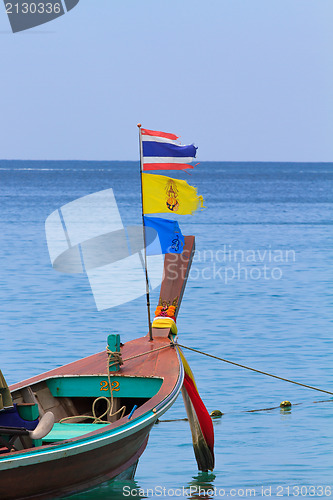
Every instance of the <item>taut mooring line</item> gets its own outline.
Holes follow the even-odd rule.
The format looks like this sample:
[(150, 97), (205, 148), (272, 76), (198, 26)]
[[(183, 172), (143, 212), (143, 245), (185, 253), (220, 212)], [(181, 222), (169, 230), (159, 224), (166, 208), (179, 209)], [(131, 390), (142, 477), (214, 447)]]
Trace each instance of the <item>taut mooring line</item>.
[(177, 343), (173, 345), (184, 348), (189, 350), (221, 361), (249, 370), (268, 376), (284, 381), (314, 390), (328, 394), (333, 395), (333, 392), (328, 391), (312, 386), (304, 384), (288, 379), (281, 377), (262, 371), (253, 368), (234, 362), (209, 354), (187, 346)]

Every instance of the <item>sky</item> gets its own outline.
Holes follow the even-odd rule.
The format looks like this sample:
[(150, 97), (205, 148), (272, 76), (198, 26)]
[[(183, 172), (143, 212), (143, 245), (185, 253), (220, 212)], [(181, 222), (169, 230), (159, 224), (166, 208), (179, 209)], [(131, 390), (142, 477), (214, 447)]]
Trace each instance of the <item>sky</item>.
[(138, 121), (146, 128), (179, 134), (183, 144), (194, 143), (198, 146), (198, 161), (290, 161), (333, 162), (333, 0), (146, 0), (80, 0), (76, 7), (59, 18), (38, 27), (14, 34), (11, 30), (4, 5), (0, 5), (0, 55), (1, 65), (0, 94), (1, 98), (0, 159), (17, 159), (138, 160)]

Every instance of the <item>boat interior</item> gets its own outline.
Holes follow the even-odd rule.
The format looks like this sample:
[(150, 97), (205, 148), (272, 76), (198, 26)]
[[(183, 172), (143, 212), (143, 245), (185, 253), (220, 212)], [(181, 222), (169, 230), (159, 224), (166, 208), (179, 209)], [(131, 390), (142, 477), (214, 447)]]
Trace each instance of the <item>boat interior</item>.
[[(0, 453), (6, 453), (62, 441), (78, 437), (98, 429), (113, 422), (125, 416), (130, 419), (138, 408), (144, 404), (158, 392), (164, 379), (157, 377), (122, 377), (114, 375), (110, 375), (111, 393), (107, 376), (97, 375), (85, 375), (83, 376), (65, 376), (53, 377), (19, 389), (10, 393), (3, 376), (0, 390), (3, 406), (0, 410)], [(51, 425), (45, 427), (46, 434), (41, 436), (33, 430), (45, 420), (45, 414), (53, 415)]]

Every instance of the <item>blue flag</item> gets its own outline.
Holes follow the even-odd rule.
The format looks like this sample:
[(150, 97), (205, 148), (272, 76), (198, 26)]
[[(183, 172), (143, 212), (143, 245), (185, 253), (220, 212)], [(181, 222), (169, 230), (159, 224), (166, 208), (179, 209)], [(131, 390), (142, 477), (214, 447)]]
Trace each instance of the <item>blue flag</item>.
[[(144, 220), (146, 235), (147, 255), (151, 255), (171, 253), (182, 253), (185, 242), (177, 221), (154, 217), (150, 217), (144, 216)], [(154, 231), (146, 230), (151, 227)], [(155, 237), (158, 236), (158, 239)]]

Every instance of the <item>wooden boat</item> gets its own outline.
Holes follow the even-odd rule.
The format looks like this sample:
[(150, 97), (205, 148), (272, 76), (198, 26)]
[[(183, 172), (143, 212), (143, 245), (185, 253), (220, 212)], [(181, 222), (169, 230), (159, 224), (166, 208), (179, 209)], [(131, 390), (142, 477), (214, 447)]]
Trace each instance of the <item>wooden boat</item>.
[[(142, 129), (139, 123), (142, 218), (143, 228), (139, 230), (143, 245), (135, 241), (133, 230), (127, 233), (135, 257), (142, 262), (142, 248), (144, 256), (149, 334), (124, 344), (120, 343), (119, 335), (109, 335), (106, 352), (99, 353), (8, 387), (0, 375), (0, 500), (57, 498), (90, 488), (106, 480), (133, 478), (138, 461), (147, 444), (149, 433), (156, 420), (171, 407), (181, 391), (190, 423), (195, 454), (200, 470), (212, 470), (214, 466), (214, 435), (211, 419), (198, 393), (193, 374), (182, 353), (175, 342), (177, 330), (175, 321), (179, 310), (194, 253), (194, 236), (183, 237), (176, 221), (144, 217), (144, 202), (143, 162), (149, 158), (149, 169), (170, 168), (170, 163), (151, 163), (151, 154), (158, 159), (155, 147), (164, 149), (166, 142), (171, 141), (171, 152), (177, 160), (171, 166), (186, 168), (188, 157), (184, 155), (183, 146), (174, 145), (175, 135)], [(100, 272), (105, 273), (104, 265), (115, 264), (132, 255), (127, 254), (128, 245), (112, 188), (76, 200), (53, 212), (47, 219), (46, 231), (51, 261), (54, 268), (67, 272), (89, 271), (89, 283), (94, 287)], [(155, 187), (148, 190), (147, 200), (155, 200), (147, 213), (173, 211), (181, 203), (185, 204), (182, 213), (189, 214), (196, 210), (202, 197), (196, 195), (196, 189), (185, 182), (162, 176), (155, 177), (145, 173), (145, 183), (158, 182), (162, 185), (160, 197), (156, 198)], [(157, 223), (163, 225), (164, 237), (157, 232), (160, 245), (157, 252), (158, 260), (164, 253), (164, 271), (155, 320), (151, 323), (147, 261), (147, 247), (151, 252), (148, 228)], [(101, 216), (103, 231), (98, 233), (96, 223), (100, 217), (101, 195), (113, 224), (105, 224), (105, 215)], [(94, 296), (98, 310), (105, 308), (105, 302), (98, 299)], [(126, 301), (136, 297), (126, 286)], [(196, 148), (192, 145), (184, 147), (194, 157)], [(115, 306), (120, 303), (116, 295), (109, 294)], [(130, 271), (126, 273), (134, 283), (136, 279)], [(179, 194), (176, 181), (184, 194), (177, 200)], [(145, 135), (145, 158), (142, 135)], [(88, 218), (92, 226), (87, 230)], [(165, 231), (169, 236), (165, 245)], [(110, 231), (104, 234), (105, 226)]]
[[(38, 498), (42, 499), (59, 497), (90, 488), (102, 482), (116, 478), (133, 478), (140, 455), (146, 447), (150, 430), (158, 418), (172, 406), (183, 386), (184, 370), (177, 351), (172, 342), (169, 328), (153, 328), (153, 341), (147, 336), (117, 346), (118, 338), (110, 335), (109, 349), (114, 354), (99, 353), (13, 385), (10, 389), (15, 409), (23, 423), (38, 422), (37, 417), (41, 417), (41, 424), (51, 415), (55, 422), (50, 432), (40, 437), (38, 432), (26, 430), (28, 426), (22, 425), (17, 428), (0, 427), (0, 435), (4, 444), (4, 432), (7, 437), (7, 445), (0, 449), (0, 499)], [(183, 254), (172, 254), (172, 273), (168, 272), (171, 255), (165, 255), (164, 278), (161, 286), (160, 301), (172, 302), (178, 296), (178, 313), (194, 252), (194, 237), (186, 236)], [(107, 401), (112, 398), (113, 416), (107, 418)], [(123, 417), (119, 410), (125, 406)], [(88, 418), (75, 418), (83, 415)]]

